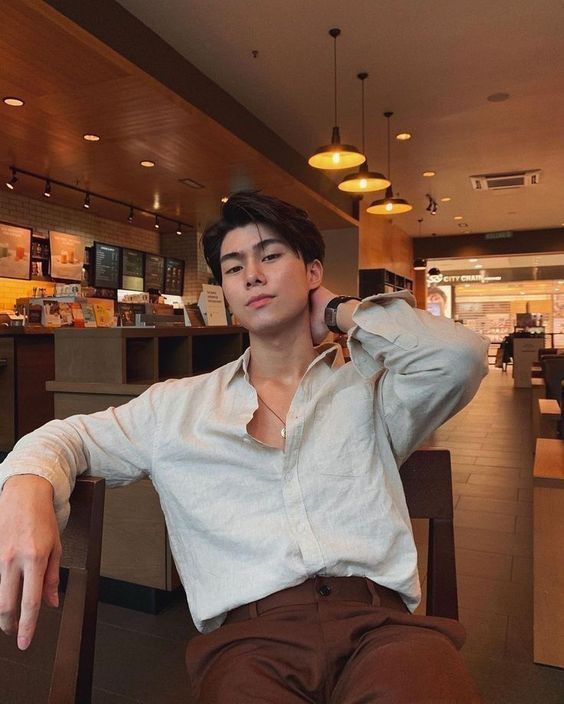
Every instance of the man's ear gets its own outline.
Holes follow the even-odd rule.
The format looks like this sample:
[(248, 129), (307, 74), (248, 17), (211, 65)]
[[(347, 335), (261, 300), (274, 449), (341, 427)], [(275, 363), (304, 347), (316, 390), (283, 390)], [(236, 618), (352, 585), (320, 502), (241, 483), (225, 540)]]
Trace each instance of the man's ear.
[(307, 273), (309, 289), (314, 290), (318, 288), (322, 284), (324, 269), (323, 271), (323, 266), (320, 260), (316, 259), (306, 265), (306, 273)]

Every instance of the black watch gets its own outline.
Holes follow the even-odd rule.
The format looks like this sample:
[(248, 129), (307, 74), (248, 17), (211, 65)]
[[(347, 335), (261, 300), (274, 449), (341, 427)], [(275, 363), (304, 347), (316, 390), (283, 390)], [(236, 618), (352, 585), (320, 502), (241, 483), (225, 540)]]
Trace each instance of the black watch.
[(324, 318), (325, 323), (331, 332), (338, 334), (343, 334), (344, 331), (340, 330), (337, 325), (337, 309), (340, 304), (352, 300), (360, 301), (361, 299), (351, 296), (338, 296), (329, 301), (325, 309)]

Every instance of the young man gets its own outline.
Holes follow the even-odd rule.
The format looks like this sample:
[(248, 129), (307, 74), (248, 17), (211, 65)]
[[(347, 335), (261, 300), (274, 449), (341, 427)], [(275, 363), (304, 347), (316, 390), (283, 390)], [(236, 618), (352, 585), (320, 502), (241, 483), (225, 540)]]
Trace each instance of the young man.
[[(221, 220), (204, 232), (204, 254), (239, 322), (250, 331), (250, 347), (240, 359), (206, 375), (156, 384), (129, 404), (96, 414), (53, 421), (19, 441), (0, 469), (0, 605), (0, 626), (26, 648), (33, 634), (40, 600), (56, 605), (59, 555), (58, 528), (67, 520), (69, 496), (77, 474), (90, 471), (115, 487), (149, 475), (159, 493), (173, 551), (199, 635), (187, 645), (187, 666), (197, 701), (209, 703), (378, 702), (470, 702), (479, 701), (458, 651), (464, 639), (462, 626), (452, 620), (411, 615), (420, 598), (415, 547), (398, 471), (400, 464), (430, 432), (470, 401), (486, 371), (486, 342), (462, 326), (414, 309), (412, 295), (406, 292), (374, 296), (361, 302), (337, 296), (322, 286), (324, 246), (321, 235), (305, 213), (273, 197), (239, 192), (224, 205)], [(352, 363), (345, 364), (338, 344), (316, 346), (330, 331), (348, 331)], [(17, 595), (23, 580), (21, 614)]]

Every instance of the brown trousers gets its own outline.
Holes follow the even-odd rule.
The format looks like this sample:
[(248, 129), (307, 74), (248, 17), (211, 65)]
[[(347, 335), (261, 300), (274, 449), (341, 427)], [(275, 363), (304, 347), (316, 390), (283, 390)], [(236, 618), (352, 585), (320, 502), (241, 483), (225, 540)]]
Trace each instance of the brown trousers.
[(464, 643), (464, 627), (452, 619), (411, 615), (398, 595), (362, 577), (315, 577), (298, 586), (284, 590), (230, 612), (223, 626), (209, 634), (196, 636), (189, 642), (186, 655), (188, 672), (194, 696), (199, 704), (294, 704), (306, 702), (313, 704), (475, 704), (481, 701), (458, 651)]

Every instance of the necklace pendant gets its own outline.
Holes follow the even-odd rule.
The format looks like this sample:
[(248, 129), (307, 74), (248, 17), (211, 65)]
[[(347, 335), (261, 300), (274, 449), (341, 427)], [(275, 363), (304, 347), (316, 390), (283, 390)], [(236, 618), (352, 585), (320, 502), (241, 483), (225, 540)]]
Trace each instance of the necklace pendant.
[(281, 430), (281, 434), (282, 438), (286, 439), (286, 427), (283, 427)]

